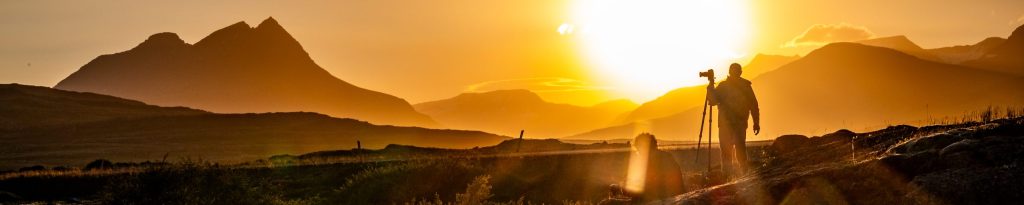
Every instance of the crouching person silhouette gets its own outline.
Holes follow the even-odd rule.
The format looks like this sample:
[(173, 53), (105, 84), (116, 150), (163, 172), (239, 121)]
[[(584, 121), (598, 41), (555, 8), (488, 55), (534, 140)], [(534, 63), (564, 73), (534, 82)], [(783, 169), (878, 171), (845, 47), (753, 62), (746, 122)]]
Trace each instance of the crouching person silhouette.
[(630, 155), (629, 164), (625, 186), (611, 185), (610, 190), (609, 198), (598, 204), (641, 204), (655, 200), (659, 200), (678, 195), (683, 193), (683, 186), (682, 173), (678, 164), (670, 153), (663, 151), (657, 150), (657, 141), (653, 135), (645, 133), (636, 137), (632, 142), (632, 149)]
[[(740, 64), (733, 63), (730, 67), (728, 77), (715, 88), (712, 77), (708, 78), (713, 82), (708, 85), (707, 92), (710, 105), (718, 107), (718, 119), (719, 137), (722, 154), (722, 172), (729, 178), (739, 177), (748, 171), (745, 142), (748, 117), (753, 116), (753, 131), (756, 136), (760, 131), (760, 115), (757, 100), (752, 89), (751, 82), (740, 77), (742, 70)], [(733, 166), (734, 160), (737, 165)]]

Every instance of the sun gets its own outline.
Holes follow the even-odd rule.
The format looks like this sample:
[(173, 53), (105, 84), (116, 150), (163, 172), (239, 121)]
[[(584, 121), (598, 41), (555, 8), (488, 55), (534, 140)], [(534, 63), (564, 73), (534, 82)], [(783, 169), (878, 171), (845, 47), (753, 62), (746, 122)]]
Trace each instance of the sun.
[(604, 82), (613, 85), (622, 95), (641, 102), (649, 100), (675, 88), (694, 85), (705, 84), (706, 80), (698, 77), (698, 72), (714, 67), (719, 75), (727, 65), (746, 55), (750, 33), (748, 2), (742, 0), (577, 0), (572, 7), (571, 21), (559, 26), (559, 33), (565, 35), (570, 34), (580, 41), (580, 49), (589, 63)]

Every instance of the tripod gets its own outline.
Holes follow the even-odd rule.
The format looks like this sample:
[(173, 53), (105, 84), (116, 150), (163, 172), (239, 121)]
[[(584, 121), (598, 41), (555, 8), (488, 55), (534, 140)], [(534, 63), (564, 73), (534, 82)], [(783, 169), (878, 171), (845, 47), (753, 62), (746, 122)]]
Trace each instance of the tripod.
[[(707, 180), (707, 177), (710, 176), (711, 170), (711, 148), (713, 120), (713, 109), (714, 105), (710, 105), (709, 97), (710, 93), (705, 95), (704, 107), (703, 105), (702, 114), (700, 130), (698, 136), (698, 141), (697, 148), (695, 152), (695, 163), (698, 163), (699, 159), (702, 136), (704, 132), (705, 118), (708, 126), (707, 126), (709, 137), (708, 136), (707, 151), (708, 155), (707, 160), (707, 176), (705, 176), (705, 180)], [(709, 83), (713, 84), (715, 82), (713, 80)], [(709, 117), (708, 111), (711, 112)], [(709, 110), (709, 104), (711, 108)]]

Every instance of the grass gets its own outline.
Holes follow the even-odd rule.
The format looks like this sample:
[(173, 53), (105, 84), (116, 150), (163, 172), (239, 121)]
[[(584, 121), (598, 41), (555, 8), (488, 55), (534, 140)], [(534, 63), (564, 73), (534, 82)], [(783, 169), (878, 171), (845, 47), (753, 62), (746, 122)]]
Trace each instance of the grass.
[[(172, 163), (154, 163), (144, 166), (128, 166), (89, 170), (78, 169), (25, 171), (0, 175), (0, 193), (15, 194), (20, 202), (43, 201), (83, 201), (107, 204), (518, 204), (591, 204), (606, 198), (608, 184), (624, 182), (628, 154), (620, 145), (606, 144), (587, 149), (563, 151), (541, 150), (531, 153), (511, 154), (499, 147), (471, 149), (462, 151), (395, 146), (391, 151), (377, 150), (360, 150), (320, 152), (297, 156), (276, 156), (269, 159), (234, 165), (224, 165), (198, 160), (185, 159)], [(1013, 116), (1020, 125), (1022, 110), (989, 108), (960, 118), (988, 121), (958, 123), (917, 128), (896, 126), (877, 131), (858, 134), (854, 141), (855, 146), (837, 143), (806, 147), (788, 154), (774, 154), (765, 146), (755, 146), (748, 149), (752, 164), (760, 170), (755, 176), (779, 181), (766, 181), (769, 195), (781, 200), (789, 192), (788, 183), (799, 183), (806, 188), (796, 194), (813, 195), (819, 183), (812, 180), (793, 182), (780, 173), (796, 173), (826, 179), (842, 193), (883, 194), (876, 202), (902, 197), (907, 190), (892, 190), (856, 191), (876, 186), (893, 186), (890, 179), (877, 177), (890, 172), (871, 164), (885, 154), (885, 150), (914, 138), (953, 129), (976, 126)], [(669, 150), (683, 169), (686, 190), (700, 192), (705, 187), (726, 182), (715, 177), (717, 173), (706, 173), (709, 159), (712, 165), (717, 167), (719, 154), (713, 149), (710, 159), (703, 149), (699, 161), (693, 160), (697, 150), (683, 147), (675, 147)], [(552, 145), (556, 150), (568, 148)], [(857, 158), (850, 160), (855, 151)]]
[[(235, 165), (220, 165), (207, 162), (186, 160), (179, 162), (154, 166), (54, 173), (43, 171), (10, 176), (0, 181), (0, 190), (11, 192), (28, 201), (86, 199), (108, 204), (147, 204), (152, 203), (215, 204), (227, 201), (251, 204), (437, 204), (455, 204), (483, 199), (492, 204), (589, 204), (605, 198), (608, 184), (622, 183), (629, 154), (621, 150), (606, 152), (511, 156), (505, 155), (457, 155), (409, 160), (393, 160), (356, 162), (296, 164), (285, 165), (272, 163)], [(692, 163), (694, 149), (669, 150), (692, 178), (688, 181), (690, 189), (700, 188), (704, 182), (697, 177), (708, 166), (704, 161)], [(757, 161), (764, 152), (759, 149), (751, 149), (751, 156)], [(483, 187), (490, 187), (484, 195)], [(717, 160), (716, 153), (711, 160)]]

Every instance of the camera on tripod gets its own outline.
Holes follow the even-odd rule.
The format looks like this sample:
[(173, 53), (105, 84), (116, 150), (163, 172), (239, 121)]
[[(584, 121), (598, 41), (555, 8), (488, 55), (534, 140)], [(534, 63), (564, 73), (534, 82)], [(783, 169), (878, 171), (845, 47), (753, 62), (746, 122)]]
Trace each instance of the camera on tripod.
[(708, 69), (707, 71), (701, 72), (699, 74), (700, 77), (705, 77), (712, 81), (713, 81), (714, 77), (715, 77), (713, 69)]

